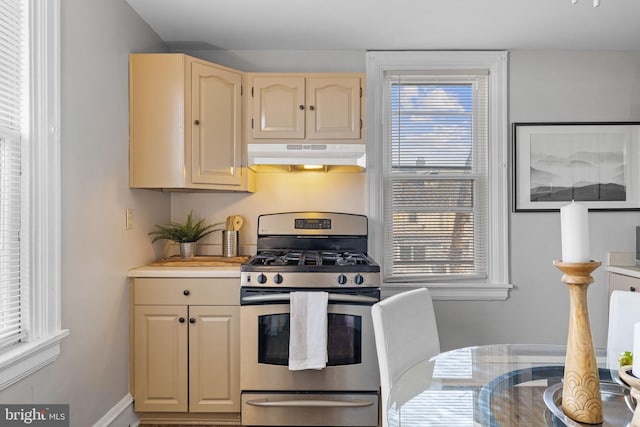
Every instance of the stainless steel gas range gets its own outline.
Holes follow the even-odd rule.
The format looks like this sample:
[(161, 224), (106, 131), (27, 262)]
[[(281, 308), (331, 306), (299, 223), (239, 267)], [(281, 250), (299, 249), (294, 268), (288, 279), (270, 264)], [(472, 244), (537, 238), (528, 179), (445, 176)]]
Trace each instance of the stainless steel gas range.
[[(339, 213), (317, 212), (295, 212), (261, 215), (258, 219), (257, 254), (241, 266), (241, 355), (242, 425), (255, 426), (378, 426), (379, 375), (370, 310), (372, 305), (380, 299), (380, 268), (367, 254), (367, 216)], [(326, 366), (319, 369), (291, 370), (289, 360), (292, 292), (326, 293)]]

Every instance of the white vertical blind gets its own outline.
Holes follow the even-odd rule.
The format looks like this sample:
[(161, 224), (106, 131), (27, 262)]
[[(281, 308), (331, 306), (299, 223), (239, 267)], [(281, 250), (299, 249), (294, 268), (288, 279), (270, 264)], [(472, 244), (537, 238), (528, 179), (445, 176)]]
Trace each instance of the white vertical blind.
[(21, 197), (22, 186), (21, 171), (21, 154), (23, 119), (22, 115), (24, 43), (23, 37), (24, 13), (22, 0), (0, 0), (0, 248), (0, 350), (19, 341), (23, 335), (23, 320), (20, 259)]
[(385, 153), (384, 170), (385, 266), (385, 281), (398, 281), (484, 278), (487, 274), (488, 157), (488, 76), (486, 71), (471, 71), (465, 72), (430, 74), (419, 74), (387, 72), (385, 76), (384, 129)]

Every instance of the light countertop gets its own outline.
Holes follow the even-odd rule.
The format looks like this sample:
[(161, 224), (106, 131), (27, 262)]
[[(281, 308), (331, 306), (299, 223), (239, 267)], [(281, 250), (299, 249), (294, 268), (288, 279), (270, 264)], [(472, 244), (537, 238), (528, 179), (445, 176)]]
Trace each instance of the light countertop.
[(640, 278), (640, 268), (635, 266), (608, 266), (607, 269), (608, 272), (620, 274), (627, 276), (633, 277)]
[(171, 278), (191, 277), (206, 278), (229, 278), (240, 277), (240, 265), (248, 260), (249, 256), (224, 257), (218, 256), (197, 256), (189, 258), (182, 258), (173, 256), (156, 260), (146, 265), (129, 270), (128, 277)]
[(636, 253), (626, 252), (609, 252), (607, 258), (607, 270), (608, 272), (620, 274), (632, 277), (640, 278), (640, 267), (636, 265)]
[(220, 277), (240, 277), (240, 266), (206, 267), (196, 267), (190, 266), (180, 267), (150, 266), (147, 265), (129, 270), (127, 276), (132, 278), (151, 277), (183, 277), (187, 278), (190, 277), (205, 278), (209, 277), (213, 278)]

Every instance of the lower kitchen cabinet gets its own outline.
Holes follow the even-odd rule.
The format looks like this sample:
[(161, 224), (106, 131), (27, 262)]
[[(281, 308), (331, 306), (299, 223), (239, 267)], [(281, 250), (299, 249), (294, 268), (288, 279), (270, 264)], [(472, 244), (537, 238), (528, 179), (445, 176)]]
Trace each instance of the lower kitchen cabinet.
[(207, 413), (240, 413), (239, 348), (240, 329), (239, 278), (135, 278), (132, 285), (133, 303), (132, 347), (134, 408), (138, 412)]
[(189, 321), (194, 320), (189, 329), (189, 411), (194, 412), (240, 412), (240, 406), (239, 363), (240, 311), (239, 307), (196, 306), (189, 309)]
[(640, 291), (640, 278), (636, 277), (628, 276), (627, 275), (609, 272), (609, 295), (611, 295), (611, 292), (615, 290), (629, 291), (632, 292)]
[(148, 306), (143, 305), (135, 307), (134, 357), (135, 375), (135, 411), (162, 411), (183, 412), (188, 410), (188, 334), (186, 320), (188, 307), (172, 306)]

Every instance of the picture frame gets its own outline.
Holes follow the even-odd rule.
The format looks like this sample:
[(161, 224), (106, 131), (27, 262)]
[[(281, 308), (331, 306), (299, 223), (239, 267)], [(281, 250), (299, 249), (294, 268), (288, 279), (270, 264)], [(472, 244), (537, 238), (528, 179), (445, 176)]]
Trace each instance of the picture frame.
[(513, 212), (556, 211), (572, 201), (583, 204), (590, 210), (640, 210), (640, 122), (607, 122), (577, 123), (558, 122), (554, 123), (512, 123), (513, 151)]

